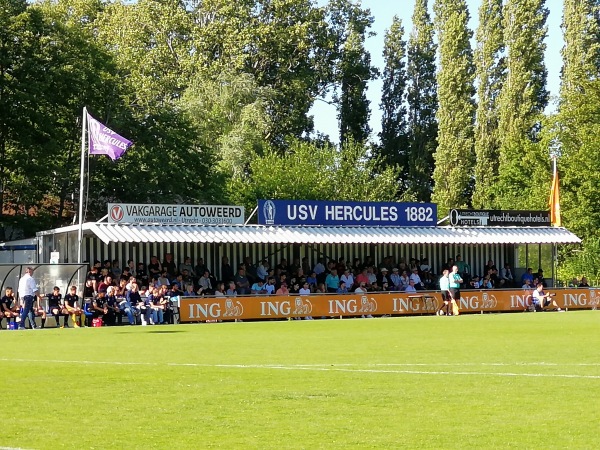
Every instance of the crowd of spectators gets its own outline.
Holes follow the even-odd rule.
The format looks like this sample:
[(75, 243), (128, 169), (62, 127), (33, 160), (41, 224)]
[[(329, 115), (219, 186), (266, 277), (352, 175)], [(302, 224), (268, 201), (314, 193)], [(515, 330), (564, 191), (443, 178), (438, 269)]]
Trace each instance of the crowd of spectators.
[(251, 257), (245, 257), (239, 264), (232, 265), (227, 257), (222, 257), (218, 279), (201, 257), (194, 264), (189, 256), (179, 263), (173, 259), (173, 254), (167, 253), (161, 261), (153, 255), (147, 265), (141, 262), (135, 264), (131, 259), (122, 269), (117, 261), (96, 262), (86, 278), (91, 282), (92, 296), (114, 284), (117, 296), (124, 295), (132, 281), (137, 284), (143, 298), (148, 292), (154, 297), (164, 291), (178, 295), (190, 296), (283, 295), (291, 294), (395, 291), (416, 292), (420, 290), (439, 290), (439, 278), (435, 273), (442, 273), (445, 268), (450, 271), (455, 264), (463, 280), (462, 289), (520, 288), (531, 275), (530, 283), (534, 283), (536, 278), (545, 283), (541, 268), (535, 276), (530, 268), (520, 281), (516, 279), (510, 264), (505, 263), (499, 271), (493, 260), (489, 260), (479, 273), (474, 273), (469, 264), (458, 255), (439, 265), (436, 270), (425, 257), (405, 259), (388, 256), (377, 262), (368, 256), (363, 260), (357, 258), (347, 261), (343, 256), (336, 259), (323, 257), (311, 266), (308, 257), (294, 259), (290, 262), (284, 257), (274, 263), (267, 258), (254, 262)]

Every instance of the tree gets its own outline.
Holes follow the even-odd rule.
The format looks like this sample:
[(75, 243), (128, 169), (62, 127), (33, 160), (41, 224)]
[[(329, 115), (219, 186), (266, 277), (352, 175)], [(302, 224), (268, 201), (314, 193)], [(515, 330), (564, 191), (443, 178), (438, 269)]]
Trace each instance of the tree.
[(366, 146), (350, 141), (342, 144), (340, 149), (328, 145), (321, 147), (314, 144), (294, 139), (289, 145), (289, 151), (282, 156), (272, 150), (251, 161), (247, 179), (235, 178), (231, 180), (230, 195), (232, 202), (243, 205), (250, 210), (256, 206), (257, 199), (279, 198), (284, 199), (330, 200), (393, 201), (395, 197), (397, 174), (391, 166), (378, 173), (374, 172), (374, 166), (379, 162), (369, 157)]
[(438, 130), (436, 116), (438, 106), (436, 68), (436, 55), (437, 47), (434, 41), (434, 26), (429, 16), (427, 0), (416, 0), (412, 18), (413, 27), (408, 42), (408, 55), (407, 76), (408, 80), (407, 99), (407, 127), (408, 145), (406, 161), (402, 174), (404, 180), (405, 198), (425, 201), (429, 201), (433, 190), (434, 153), (437, 146), (437, 138)]
[[(402, 167), (406, 166), (407, 141), (406, 136), (406, 109), (405, 105), (406, 87), (406, 44), (403, 39), (404, 31), (401, 20), (395, 15), (392, 24), (385, 34), (383, 54), (385, 65), (383, 72), (383, 81), (382, 98), (380, 106), (382, 113), (382, 130), (379, 135), (380, 139), (380, 145), (375, 147), (375, 153), (380, 156), (386, 166), (397, 166)], [(403, 183), (402, 177), (398, 182)]]
[[(563, 61), (559, 108), (548, 132), (548, 140), (554, 139), (561, 144), (561, 154), (558, 160), (558, 166), (561, 177), (561, 207), (564, 225), (584, 239), (585, 246), (597, 239), (600, 222), (600, 208), (597, 200), (600, 187), (600, 175), (594, 170), (588, 170), (600, 162), (600, 146), (596, 140), (600, 129), (597, 118), (600, 111), (600, 84), (597, 79), (600, 65), (600, 51), (597, 1), (593, 0), (574, 1), (565, 0), (562, 25), (565, 43), (562, 51)], [(593, 269), (600, 272), (600, 266)]]
[(468, 28), (469, 14), (465, 0), (436, 0), (434, 6), (436, 27), (438, 31), (439, 49), (438, 93), (439, 107), (437, 112), (438, 124), (438, 145), (435, 155), (434, 186), (433, 201), (438, 203), (441, 215), (452, 208), (463, 207), (469, 205), (473, 165), (473, 125), (475, 111), (473, 97), (475, 93), (473, 83), (474, 76), (473, 57), (469, 41), (472, 33)]
[(270, 116), (268, 138), (269, 142), (281, 151), (285, 150), (286, 136), (303, 137), (314, 129), (313, 118), (308, 113), (316, 98), (324, 97), (334, 82), (334, 62), (338, 60), (337, 36), (327, 21), (328, 8), (315, 6), (312, 0), (244, 0), (233, 2), (229, 0), (208, 0), (196, 3), (192, 16), (196, 25), (193, 29), (193, 67), (208, 71), (210, 78), (214, 79), (222, 72), (251, 74), (260, 86), (271, 90), (275, 95), (268, 110)]
[(338, 86), (333, 98), (337, 108), (341, 142), (351, 139), (357, 142), (366, 142), (371, 131), (369, 124), (370, 108), (370, 102), (366, 96), (367, 83), (377, 76), (377, 70), (371, 66), (369, 52), (365, 50), (364, 43), (365, 39), (369, 34), (368, 30), (374, 21), (369, 10), (362, 10), (359, 5), (354, 5), (348, 0), (333, 0), (330, 4), (330, 11), (333, 21), (333, 32), (340, 49), (339, 59), (336, 68)]
[(78, 184), (78, 162), (81, 127), (77, 123), (84, 105), (94, 100), (104, 102), (114, 91), (115, 74), (111, 59), (93, 39), (89, 23), (98, 12), (100, 6), (96, 1), (64, 0), (56, 3), (48, 2), (25, 6), (12, 2), (11, 9), (0, 6), (6, 26), (0, 36), (0, 61), (0, 114), (7, 114), (7, 119), (0, 118), (0, 170), (3, 186), (0, 202), (0, 208), (10, 214), (13, 228), (21, 228), (27, 235), (42, 227), (61, 225), (69, 219), (63, 213), (73, 209), (72, 197)]
[(498, 175), (499, 147), (500, 138), (498, 128), (498, 97), (505, 77), (504, 42), (502, 23), (502, 0), (484, 0), (479, 11), (479, 26), (477, 32), (477, 48), (475, 52), (476, 81), (477, 89), (477, 103), (475, 137), (475, 182), (472, 202), (474, 207), (481, 209), (490, 208), (493, 204), (496, 191), (495, 185)]
[(350, 139), (362, 143), (366, 142), (371, 131), (369, 124), (370, 110), (370, 102), (366, 96), (367, 82), (373, 78), (373, 71), (370, 64), (370, 56), (364, 47), (364, 37), (354, 30), (349, 35), (344, 47), (340, 68), (341, 85), (338, 100), (338, 117), (340, 129), (340, 141), (345, 142)]
[[(504, 21), (507, 69), (507, 76), (500, 93), (498, 110), (499, 118), (499, 132), (501, 137), (498, 176), (494, 206), (499, 208), (508, 209), (527, 205), (531, 209), (547, 207), (547, 195), (542, 196), (535, 190), (547, 183), (550, 164), (548, 152), (538, 144), (544, 110), (548, 102), (548, 93), (546, 89), (547, 72), (544, 64), (545, 38), (547, 31), (546, 20), (549, 12), (544, 6), (545, 0), (508, 0), (504, 8)], [(524, 205), (523, 199), (527, 199)]]

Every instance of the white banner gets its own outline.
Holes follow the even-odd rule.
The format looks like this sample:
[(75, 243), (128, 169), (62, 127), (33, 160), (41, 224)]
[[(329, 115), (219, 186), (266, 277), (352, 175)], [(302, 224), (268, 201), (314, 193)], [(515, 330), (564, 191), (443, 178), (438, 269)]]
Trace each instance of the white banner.
[(215, 225), (243, 225), (245, 220), (244, 206), (216, 205), (183, 205), (147, 204), (108, 203), (108, 219), (109, 223), (145, 224), (149, 223), (160, 224), (192, 224)]

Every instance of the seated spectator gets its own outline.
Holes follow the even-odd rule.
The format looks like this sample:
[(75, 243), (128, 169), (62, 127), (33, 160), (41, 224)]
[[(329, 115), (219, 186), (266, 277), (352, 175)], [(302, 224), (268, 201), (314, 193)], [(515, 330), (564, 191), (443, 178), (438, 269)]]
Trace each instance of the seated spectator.
[(529, 279), (530, 282), (533, 286), (534, 277), (533, 273), (533, 269), (530, 267), (531, 268), (527, 268), (526, 272), (522, 275), (521, 280), (521, 284), (524, 285), (526, 279)]
[(225, 285), (223, 282), (219, 282), (216, 287), (214, 295), (216, 296), (214, 297), (225, 297), (226, 295)]
[(331, 271), (327, 276), (325, 280), (326, 287), (328, 292), (333, 293), (337, 292), (339, 287), (340, 287), (340, 280), (337, 274), (337, 270), (335, 268), (331, 270)]
[(19, 308), (18, 304), (15, 300), (13, 289), (12, 287), (6, 287), (4, 296), (0, 300), (0, 310), (2, 315), (0, 317), (6, 318), (7, 328), (9, 328), (9, 324), (12, 320), (10, 319), (15, 319), (20, 316)]
[(537, 275), (536, 275), (540, 283), (542, 283), (545, 289), (547, 286), (547, 284), (544, 277), (544, 272), (542, 268), (539, 268)]
[(531, 282), (529, 278), (525, 278), (524, 280), (524, 284), (522, 285), (522, 289), (528, 290), (532, 290), (533, 288), (532, 282)]
[(588, 283), (586, 276), (582, 277), (581, 281), (578, 286), (579, 287), (590, 287)]
[(108, 306), (106, 300), (106, 291), (99, 291), (92, 303), (92, 317), (95, 319), (99, 318), (103, 318), (108, 312)]
[(293, 280), (291, 284), (291, 288), (289, 289), (289, 293), (292, 294), (298, 294), (300, 289), (300, 283), (294, 279)]
[(394, 290), (398, 290), (398, 291), (402, 289), (402, 279), (398, 268), (394, 267), (392, 270), (392, 273), (390, 277), (390, 285), (393, 286)]
[(251, 293), (251, 289), (250, 283), (246, 275), (244, 266), (240, 266), (238, 269), (238, 272), (234, 278), (236, 288), (239, 295), (246, 295)]
[(404, 270), (400, 278), (401, 284), (400, 283), (399, 289), (400, 291), (404, 291), (409, 284), (410, 278), (407, 270)]
[(197, 294), (194, 290), (194, 288), (193, 284), (187, 284), (185, 287), (185, 289), (182, 295), (185, 296), (194, 296), (199, 295), (201, 294)]
[(345, 268), (343, 273), (340, 278), (340, 282), (341, 281), (345, 282), (347, 287), (350, 289), (353, 287), (354, 283), (354, 277), (351, 272), (349, 268)]
[(336, 292), (339, 294), (347, 294), (348, 292), (348, 290), (345, 282), (344, 281), (340, 281), (339, 286)]
[(315, 272), (313, 271), (312, 273), (311, 271), (309, 275), (306, 279), (306, 281), (310, 286), (312, 290), (316, 289), (317, 283), (317, 276)]
[(370, 284), (368, 272), (368, 268), (363, 268), (360, 274), (358, 274), (355, 280), (356, 283), (360, 285), (360, 283), (364, 283), (366, 287), (366, 285)]
[(236, 285), (234, 281), (230, 281), (228, 285), (228, 289), (226, 290), (225, 295), (228, 297), (237, 296), (237, 292)]
[[(60, 328), (60, 318), (63, 314), (63, 302), (62, 295), (58, 286), (54, 286), (52, 293), (46, 295), (48, 306), (47, 313), (52, 315), (54, 317), (56, 324), (56, 328)], [(63, 322), (63, 327), (68, 318), (64, 315)]]
[(260, 295), (267, 294), (267, 292), (265, 288), (264, 287), (265, 283), (262, 279), (258, 278), (256, 282), (252, 285), (251, 289), (251, 293), (256, 295)]
[(120, 264), (118, 259), (114, 259), (112, 262), (112, 266), (110, 270), (112, 274), (115, 279), (119, 279), (122, 273), (122, 271), (120, 267)]
[(212, 295), (214, 291), (213, 286), (214, 286), (210, 276), (210, 272), (206, 269), (198, 281), (198, 284), (204, 294), (208, 295)]
[[(412, 269), (412, 272), (409, 278), (409, 281), (413, 281), (414, 283), (414, 288), (418, 290), (420, 290), (424, 288), (424, 286), (418, 272), (418, 270), (416, 267)], [(410, 282), (409, 285), (410, 287)]]
[(470, 283), (469, 283), (471, 288), (475, 289), (479, 289), (481, 285), (480, 279), (479, 276), (476, 275), (471, 279)]
[(257, 278), (261, 280), (266, 283), (268, 276), (270, 267), (267, 259), (263, 259), (259, 264), (256, 271)]
[(505, 263), (503, 268), (501, 270), (499, 276), (499, 283), (498, 287), (505, 288), (514, 287), (514, 278), (511, 267), (509, 263)]
[(276, 289), (275, 282), (275, 278), (273, 277), (268, 277), (267, 282), (263, 287), (267, 295), (272, 295), (275, 293)]
[(108, 287), (113, 285), (113, 281), (112, 276), (108, 275), (99, 283), (97, 290), (98, 288), (98, 292), (102, 292), (106, 293)]
[(159, 289), (154, 289), (149, 297), (149, 305), (151, 309), (151, 313), (150, 324), (164, 324), (164, 312), (166, 301), (162, 293)]
[(550, 305), (554, 306), (556, 311), (562, 312), (562, 310), (553, 298), (553, 294), (548, 294), (543, 291), (544, 287), (542, 283), (538, 282), (532, 296), (532, 302), (535, 307), (536, 311), (542, 311)]
[(284, 282), (276, 292), (275, 295), (289, 295), (289, 291), (287, 285), (288, 284)]
[(426, 270), (427, 271), (424, 271), (421, 278), (424, 289), (429, 290), (435, 289), (436, 281), (430, 271)]
[(191, 257), (187, 256), (184, 258), (184, 262), (179, 265), (178, 270), (180, 274), (184, 274), (183, 273), (186, 269), (188, 276), (195, 277), (196, 277), (196, 274), (192, 265), (192, 261)]
[(160, 275), (157, 279), (156, 287), (159, 287), (164, 285), (169, 286), (171, 283), (170, 278), (170, 274), (166, 269), (162, 271)]
[(327, 293), (327, 291), (324, 283), (319, 283), (316, 288), (315, 293), (319, 294), (323, 294)]
[(409, 280), (409, 284), (405, 289), (405, 293), (410, 294), (416, 294), (417, 292), (417, 290), (415, 286), (415, 281), (412, 279)]
[(312, 293), (310, 287), (309, 283), (305, 281), (303, 285), (299, 290), (299, 294), (302, 295), (309, 295)]
[(382, 287), (384, 283), (390, 283), (390, 277), (388, 274), (388, 270), (386, 267), (382, 267), (380, 271), (380, 275), (378, 276), (377, 281)]
[(64, 328), (68, 328), (68, 316), (71, 315), (72, 323), (74, 328), (80, 328), (77, 317), (82, 315), (83, 313), (80, 306), (79, 298), (77, 294), (77, 290), (76, 286), (71, 286), (68, 293), (64, 296), (64, 308), (65, 316), (63, 324)]
[(372, 285), (378, 281), (377, 275), (375, 273), (374, 268), (373, 266), (369, 266), (367, 269), (368, 283), (368, 285)]
[(119, 301), (115, 294), (115, 286), (108, 286), (106, 293), (106, 306), (107, 312), (104, 318), (108, 326), (114, 326), (117, 322), (117, 318), (119, 318), (119, 322), (120, 324), (121, 312), (119, 306)]
[(480, 284), (480, 288), (483, 289), (493, 289), (494, 287), (493, 283), (490, 277), (490, 275), (486, 275), (483, 279)]
[(354, 292), (357, 293), (365, 293), (367, 292), (366, 283), (363, 281), (362, 280), (359, 284), (359, 285), (355, 290)]
[[(36, 316), (41, 318), (41, 328), (44, 329), (47, 316), (46, 310), (42, 302), (42, 297), (38, 296), (34, 304), (33, 309), (33, 317), (34, 321)], [(33, 323), (30, 325), (32, 329), (35, 328), (35, 323)], [(30, 322), (32, 316), (29, 314)]]

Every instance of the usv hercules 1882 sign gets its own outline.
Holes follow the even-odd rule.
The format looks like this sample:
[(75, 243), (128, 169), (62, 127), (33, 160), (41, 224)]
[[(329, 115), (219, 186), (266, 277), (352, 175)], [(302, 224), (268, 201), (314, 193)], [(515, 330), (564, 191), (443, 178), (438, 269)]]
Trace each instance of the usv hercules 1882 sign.
[(266, 225), (322, 225), (337, 226), (341, 225), (352, 226), (396, 226), (400, 227), (415, 226), (437, 226), (437, 205), (428, 203), (361, 202), (335, 201), (305, 201), (283, 200), (259, 200), (258, 207), (259, 224)]
[(108, 221), (111, 223), (129, 223), (138, 224), (147, 223), (170, 224), (195, 224), (218, 225), (240, 225), (244, 223), (244, 207), (240, 206), (214, 205), (177, 205), (155, 204), (142, 204), (108, 203)]
[(550, 226), (550, 214), (546, 211), (511, 211), (489, 210), (462, 210), (452, 209), (449, 215), (450, 224), (453, 226), (517, 226), (521, 227), (526, 226), (534, 227), (545, 226)]

